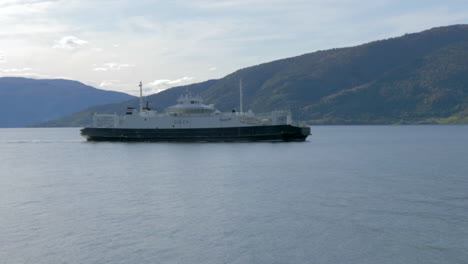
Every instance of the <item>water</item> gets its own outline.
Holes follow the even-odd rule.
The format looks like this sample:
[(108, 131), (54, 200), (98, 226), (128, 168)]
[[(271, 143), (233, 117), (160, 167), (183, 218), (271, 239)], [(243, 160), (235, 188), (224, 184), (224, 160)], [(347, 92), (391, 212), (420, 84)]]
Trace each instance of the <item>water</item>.
[(331, 126), (327, 127), (312, 127), (313, 135), (306, 143), (87, 143), (82, 140), (77, 129), (0, 129), (0, 263), (275, 263), (468, 263), (468, 126)]

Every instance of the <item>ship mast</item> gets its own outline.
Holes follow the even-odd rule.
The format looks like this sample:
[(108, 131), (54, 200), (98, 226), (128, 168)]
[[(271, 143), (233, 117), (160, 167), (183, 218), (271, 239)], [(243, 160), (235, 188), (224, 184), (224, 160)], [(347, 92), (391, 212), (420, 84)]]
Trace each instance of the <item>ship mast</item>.
[(242, 77), (239, 82), (240, 98), (240, 112), (242, 116), (243, 113), (243, 101), (242, 86)]
[(143, 101), (142, 94), (142, 84), (141, 80), (139, 85), (140, 89), (140, 114), (143, 110), (143, 103), (142, 99)]

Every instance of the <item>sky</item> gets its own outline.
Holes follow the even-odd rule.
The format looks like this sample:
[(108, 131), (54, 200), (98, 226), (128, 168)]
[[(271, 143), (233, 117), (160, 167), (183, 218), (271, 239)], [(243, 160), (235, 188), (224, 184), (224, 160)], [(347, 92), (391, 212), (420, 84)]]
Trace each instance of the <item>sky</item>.
[(468, 24), (468, 1), (464, 0), (411, 0), (190, 0), (0, 0), (0, 76), (18, 76), (32, 78), (59, 78), (76, 80), (100, 89), (119, 91), (135, 95), (139, 92), (138, 83), (142, 80), (145, 94), (152, 94), (171, 87), (221, 78), (239, 69), (279, 59), (327, 49), (353, 46), (376, 40), (399, 36), (441, 26), (456, 24)]

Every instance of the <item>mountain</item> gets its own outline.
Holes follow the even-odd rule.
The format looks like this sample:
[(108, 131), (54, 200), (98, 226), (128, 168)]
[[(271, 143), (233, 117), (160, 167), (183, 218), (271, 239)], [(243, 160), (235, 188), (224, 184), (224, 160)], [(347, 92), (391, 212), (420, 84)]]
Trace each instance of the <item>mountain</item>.
[[(468, 123), (468, 25), (455, 25), (436, 28), (395, 38), (377, 41), (353, 47), (325, 50), (262, 64), (239, 70), (218, 80), (213, 80), (198, 84), (175, 88), (147, 97), (151, 106), (160, 110), (174, 103), (177, 96), (187, 89), (202, 95), (206, 103), (215, 103), (220, 110), (228, 110), (238, 108), (239, 101), (238, 90), (239, 79), (243, 79), (244, 109), (251, 109), (258, 113), (275, 109), (291, 109), (295, 119), (305, 120), (311, 124), (380, 124), (436, 122), (441, 123)], [(90, 122), (90, 113), (97, 110), (104, 112), (116, 111), (118, 107), (123, 111), (126, 106), (137, 106), (138, 99), (120, 104), (88, 109), (65, 120), (56, 121), (52, 124), (63, 126), (72, 124), (80, 126)]]
[(127, 100), (134, 97), (127, 94), (117, 92), (100, 90), (76, 81), (57, 79), (52, 80), (46, 79), (41, 80), (13, 77), (4, 77), (0, 79), (0, 112), (3, 113), (0, 117), (0, 127), (21, 127), (30, 126), (37, 123), (61, 118), (95, 105), (107, 103), (113, 103)]

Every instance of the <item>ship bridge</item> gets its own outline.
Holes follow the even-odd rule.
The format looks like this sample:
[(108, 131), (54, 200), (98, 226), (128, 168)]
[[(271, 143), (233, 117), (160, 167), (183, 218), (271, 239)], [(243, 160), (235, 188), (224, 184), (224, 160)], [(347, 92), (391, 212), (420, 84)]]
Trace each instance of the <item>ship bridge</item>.
[(194, 96), (187, 92), (185, 94), (181, 95), (177, 101), (177, 104), (169, 107), (166, 110), (167, 114), (175, 116), (180, 115), (208, 115), (213, 113), (217, 111), (212, 105), (204, 105), (201, 96)]

